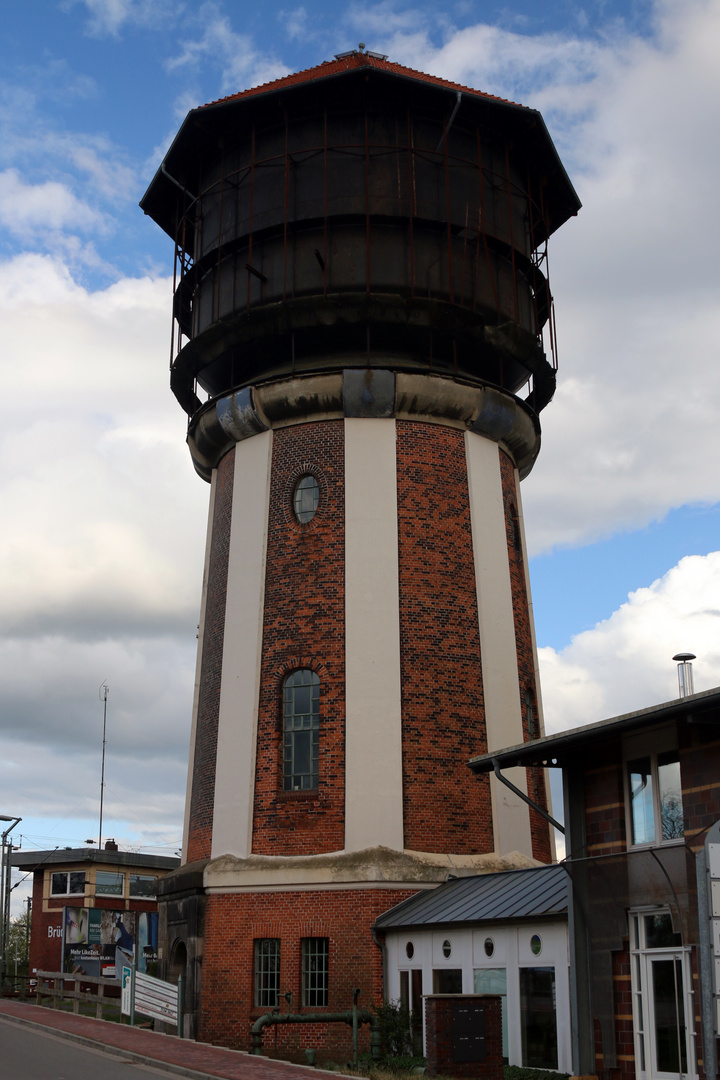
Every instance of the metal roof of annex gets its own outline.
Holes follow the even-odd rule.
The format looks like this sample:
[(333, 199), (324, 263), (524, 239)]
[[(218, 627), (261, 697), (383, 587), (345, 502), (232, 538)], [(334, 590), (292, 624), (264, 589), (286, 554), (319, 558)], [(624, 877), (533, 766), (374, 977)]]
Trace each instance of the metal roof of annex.
[(434, 889), (417, 894), (381, 915), (375, 923), (375, 928), (385, 930), (403, 928), (475, 923), (500, 920), (520, 920), (563, 915), (567, 912), (568, 896), (567, 875), (561, 863), (522, 870), (476, 875), (454, 879)]

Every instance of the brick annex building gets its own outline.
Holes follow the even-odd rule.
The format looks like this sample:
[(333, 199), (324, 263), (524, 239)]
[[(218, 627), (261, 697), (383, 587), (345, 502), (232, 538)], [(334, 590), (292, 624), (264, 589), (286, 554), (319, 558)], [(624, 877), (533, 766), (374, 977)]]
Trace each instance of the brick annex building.
[[(541, 446), (538, 415), (555, 387), (554, 325), (547, 269), (547, 239), (580, 205), (538, 112), (406, 68), (361, 51), (190, 112), (140, 204), (176, 245), (171, 387), (189, 417), (188, 441), (195, 468), (211, 488), (182, 868), (163, 881), (160, 912), (168, 974), (185, 973), (188, 1036), (247, 1049), (252, 1020), (292, 995), (292, 1011), (317, 1014), (349, 1008), (355, 986), (367, 1006), (383, 997), (383, 952), (371, 929), (381, 912), (448, 877), (551, 861), (547, 823), (493, 776), (470, 777), (468, 758), (543, 734), (519, 486)], [(279, 1048), (286, 1057), (309, 1045), (347, 1054), (348, 1029), (305, 1025), (280, 1030)], [(544, 769), (522, 767), (510, 779), (543, 807), (546, 801)]]
[(550, 765), (563, 773), (567, 855), (564, 864), (569, 893), (570, 961), (573, 1072), (580, 1075), (595, 1074), (607, 1080), (661, 1080), (672, 1077), (717, 1078), (720, 1015), (720, 687), (635, 712), (553, 735), (475, 759), (470, 767), (480, 775), (490, 770)]

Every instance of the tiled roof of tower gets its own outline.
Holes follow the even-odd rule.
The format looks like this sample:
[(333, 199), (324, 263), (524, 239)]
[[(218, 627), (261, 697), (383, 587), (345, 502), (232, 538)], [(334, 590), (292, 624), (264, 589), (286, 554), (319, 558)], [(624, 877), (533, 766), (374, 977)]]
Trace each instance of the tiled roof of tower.
[(203, 108), (278, 90), (295, 85), (306, 83), (336, 75), (348, 70), (370, 67), (452, 90), (470, 94), (477, 97), (525, 108), (517, 103), (435, 76), (421, 72), (367, 53), (357, 51), (349, 54), (304, 70), (208, 103)]

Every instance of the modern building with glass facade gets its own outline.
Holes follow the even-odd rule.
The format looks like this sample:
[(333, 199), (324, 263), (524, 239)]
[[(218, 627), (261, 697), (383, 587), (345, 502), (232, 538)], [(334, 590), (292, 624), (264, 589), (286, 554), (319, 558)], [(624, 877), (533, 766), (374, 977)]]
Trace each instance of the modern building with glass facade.
[(574, 1073), (642, 1080), (666, 1080), (670, 1077), (716, 1077), (720, 1005), (720, 689), (712, 689), (651, 708), (537, 740), (532, 746), (512, 748), (471, 761), (475, 773), (529, 764), (563, 769), (567, 856), (563, 864), (568, 880)]

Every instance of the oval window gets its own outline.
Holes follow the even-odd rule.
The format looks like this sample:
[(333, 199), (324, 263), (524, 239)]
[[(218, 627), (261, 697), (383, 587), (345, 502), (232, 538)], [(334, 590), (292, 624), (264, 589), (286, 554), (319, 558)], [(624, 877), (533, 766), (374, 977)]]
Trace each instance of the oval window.
[(492, 957), (494, 953), (494, 942), (492, 938), (487, 937), (484, 942), (484, 949), (485, 953), (488, 957)]
[(295, 486), (293, 493), (293, 509), (296, 519), (301, 523), (307, 523), (312, 519), (318, 507), (320, 491), (317, 479), (312, 474), (306, 474), (299, 479)]
[(530, 940), (530, 945), (531, 951), (535, 957), (536, 956), (540, 955), (542, 948), (542, 942), (541, 937), (537, 934), (533, 934)]
[(451, 956), (452, 948), (451, 943), (447, 938), (442, 945), (442, 953), (445, 958), (449, 958)]
[(414, 945), (411, 941), (407, 941), (405, 950), (407, 958), (412, 959), (414, 955)]

